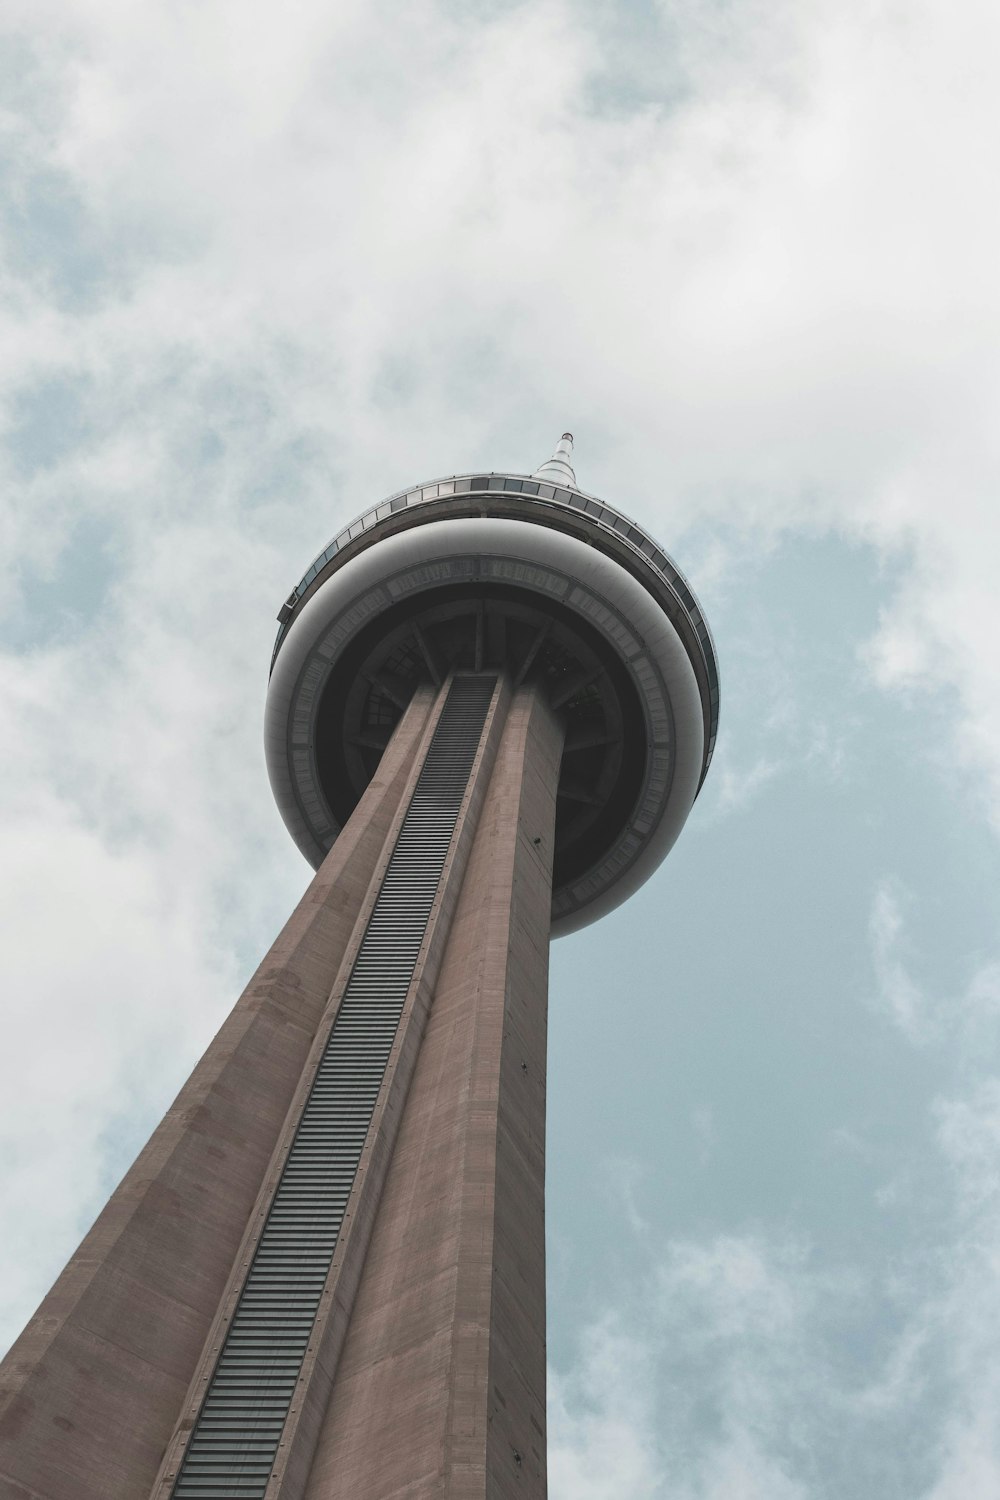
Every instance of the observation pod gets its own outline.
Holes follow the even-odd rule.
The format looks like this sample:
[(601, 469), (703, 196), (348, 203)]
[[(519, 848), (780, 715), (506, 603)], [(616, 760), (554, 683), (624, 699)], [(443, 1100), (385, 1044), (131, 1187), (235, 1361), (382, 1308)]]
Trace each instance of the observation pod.
[(558, 784), (552, 895), (552, 935), (578, 930), (621, 903), (653, 873), (680, 833), (712, 759), (719, 712), (718, 670), (712, 637), (699, 603), (679, 568), (642, 527), (605, 502), (578, 489), (572, 463), (572, 434), (565, 433), (551, 459), (532, 475), (472, 472), (401, 491), (359, 516), (317, 557), (282, 607), (267, 700), (264, 741), (271, 787), (285, 824), (306, 859), (318, 868), (367, 787), (397, 723), (419, 683), (440, 684), (449, 671), (506, 672), (512, 684), (539, 683), (565, 730)]

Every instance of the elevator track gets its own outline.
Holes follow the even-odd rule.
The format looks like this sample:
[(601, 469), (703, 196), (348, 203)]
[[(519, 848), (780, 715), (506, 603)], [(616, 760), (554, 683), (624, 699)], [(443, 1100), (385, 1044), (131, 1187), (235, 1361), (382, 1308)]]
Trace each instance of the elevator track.
[(175, 1500), (263, 1500), (307, 1348), (412, 977), (485, 723), (495, 683), (493, 676), (466, 675), (452, 682), (369, 920), (328, 1041), (277, 1185), (264, 1227), (172, 1491)]

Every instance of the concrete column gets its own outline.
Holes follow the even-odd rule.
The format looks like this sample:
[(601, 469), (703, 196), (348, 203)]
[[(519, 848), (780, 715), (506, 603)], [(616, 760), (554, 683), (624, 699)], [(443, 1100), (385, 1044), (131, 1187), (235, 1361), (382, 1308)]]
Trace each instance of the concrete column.
[(309, 1480), (304, 1500), (541, 1500), (545, 1495), (544, 1124), (547, 979), (553, 837), (562, 731), (535, 688), (524, 687), (513, 696), (469, 858)]

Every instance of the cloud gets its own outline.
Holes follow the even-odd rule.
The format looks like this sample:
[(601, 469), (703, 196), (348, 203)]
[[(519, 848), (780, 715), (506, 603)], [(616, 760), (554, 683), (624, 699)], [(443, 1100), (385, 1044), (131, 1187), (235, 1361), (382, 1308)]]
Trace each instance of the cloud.
[(0, 894), (8, 930), (4, 945), (5, 1005), (0, 1090), (7, 1104), (0, 1133), (0, 1158), (4, 1162), (5, 1260), (0, 1320), (12, 1334), (62, 1264), (68, 1250), (128, 1164), (137, 1122), (151, 1126), (181, 1080), (183, 1061), (194, 1046), (207, 1042), (212, 1018), (220, 1020), (219, 1003), (235, 990), (236, 966), (222, 954), (208, 961), (201, 921), (190, 905), (190, 889), (168, 885), (166, 871), (124, 848), (115, 852), (76, 821), (74, 811), (54, 798), (5, 830), (5, 859)]
[(933, 1019), (928, 1013), (928, 1004), (920, 988), (914, 980), (904, 957), (904, 915), (905, 895), (897, 881), (883, 880), (876, 889), (871, 910), (869, 926), (880, 1001), (895, 1024), (912, 1043), (923, 1043), (930, 1039), (934, 1031)]
[(765, 1495), (800, 1500), (812, 1491), (795, 1476), (783, 1425), (795, 1380), (809, 1367), (800, 1348), (803, 1284), (800, 1251), (788, 1244), (775, 1253), (753, 1238), (721, 1237), (709, 1243), (674, 1242), (622, 1308), (614, 1304), (581, 1338), (577, 1360), (569, 1371), (551, 1372), (550, 1483), (554, 1500), (578, 1494), (596, 1500), (625, 1493), (655, 1500), (668, 1495), (683, 1500), (764, 1500)]
[(744, 770), (723, 765), (719, 770), (718, 780), (721, 784), (718, 793), (718, 805), (722, 811), (738, 810), (749, 803), (755, 796), (783, 770), (787, 768), (787, 764), (775, 759), (759, 757), (750, 767)]
[(959, 1500), (963, 1496), (987, 1497), (1000, 1485), (1000, 1241), (1000, 1169), (996, 1147), (1000, 1141), (1000, 1078), (986, 1077), (965, 1094), (941, 1101), (937, 1108), (940, 1147), (952, 1171), (957, 1203), (957, 1235), (947, 1250), (946, 1288), (939, 1302), (929, 1310), (928, 1319), (937, 1337), (935, 1351), (944, 1369), (948, 1396), (938, 1431), (938, 1473), (926, 1500)]
[[(615, 1221), (639, 1270), (604, 1287), (600, 1314), (584, 1327), (571, 1356), (551, 1370), (551, 1490), (555, 1500), (581, 1493), (594, 1500), (617, 1494), (613, 1454), (620, 1452), (635, 1493), (656, 1500), (719, 1500), (732, 1495), (827, 1500), (849, 1493), (901, 1500), (989, 1500), (1000, 1483), (1000, 1079), (996, 1072), (997, 974), (994, 966), (982, 966), (960, 998), (937, 1004), (915, 987), (905, 964), (907, 894), (888, 880), (877, 891), (871, 919), (887, 1007), (907, 1042), (934, 1046), (948, 1058), (949, 1085), (925, 1102), (931, 1160), (922, 1163), (903, 1239), (892, 1237), (885, 1223), (868, 1231), (881, 1248), (874, 1255), (858, 1223), (842, 1225), (831, 1241), (772, 1225), (680, 1238), (658, 1236), (642, 1218), (635, 1195), (636, 1170), (619, 1174), (623, 1209)], [(893, 1211), (877, 1190), (878, 1208)]]
[[(858, 1265), (831, 1263), (818, 1246), (757, 1233), (672, 1242), (648, 1253), (645, 1272), (628, 1294), (619, 1290), (597, 1320), (584, 1330), (571, 1362), (550, 1372), (550, 1483), (554, 1500), (581, 1494), (591, 1500), (627, 1493), (659, 1500), (765, 1500), (826, 1500), (844, 1494), (879, 1494), (898, 1500), (988, 1500), (1000, 1475), (1000, 1421), (997, 1417), (998, 1225), (978, 1207), (951, 1238), (877, 1275)], [(949, 1117), (941, 1136), (946, 1156), (952, 1152), (954, 1132), (969, 1128)], [(995, 1088), (984, 1124), (995, 1148)], [(879, 1338), (857, 1339), (858, 1327), (881, 1330)], [(965, 1168), (955, 1160), (958, 1190), (965, 1191)]]
[(896, 877), (884, 877), (875, 887), (869, 915), (869, 932), (877, 989), (877, 1002), (911, 1045), (947, 1047), (953, 1074), (969, 1087), (981, 1080), (983, 1068), (995, 1057), (1000, 1033), (1000, 964), (994, 961), (967, 966), (972, 970), (963, 989), (941, 993), (917, 979), (921, 969), (919, 945), (912, 935), (917, 916), (913, 894)]
[(579, 1496), (581, 1500), (609, 1500), (624, 1493), (642, 1500), (651, 1500), (657, 1493), (660, 1478), (655, 1401), (650, 1367), (651, 1351), (647, 1342), (627, 1332), (610, 1316), (585, 1331), (579, 1363), (567, 1381), (550, 1375), (549, 1410), (549, 1483), (552, 1496)]

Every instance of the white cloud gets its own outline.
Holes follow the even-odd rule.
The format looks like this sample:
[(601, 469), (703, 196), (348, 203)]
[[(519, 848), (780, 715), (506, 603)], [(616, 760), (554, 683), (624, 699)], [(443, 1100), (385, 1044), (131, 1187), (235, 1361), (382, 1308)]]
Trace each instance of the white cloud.
[(550, 1450), (551, 1491), (555, 1500), (581, 1495), (593, 1500), (624, 1494), (681, 1500), (763, 1500), (767, 1496), (801, 1500), (811, 1492), (794, 1474), (796, 1435), (781, 1431), (806, 1364), (799, 1342), (804, 1320), (802, 1254), (793, 1245), (774, 1250), (751, 1238), (724, 1237), (709, 1243), (674, 1243), (622, 1307), (614, 1306), (584, 1334), (576, 1363), (569, 1372), (553, 1371)]
[(616, 1219), (643, 1269), (630, 1281), (618, 1281), (568, 1361), (552, 1370), (551, 1452), (553, 1500), (580, 1493), (595, 1500), (621, 1493), (605, 1454), (619, 1452), (637, 1494), (657, 1500), (721, 1500), (731, 1495), (830, 1500), (844, 1494), (880, 1495), (895, 1500), (990, 1500), (1000, 1483), (1000, 1080), (995, 1073), (997, 985), (993, 967), (977, 972), (966, 994), (926, 1020), (927, 1004), (893, 973), (903, 932), (904, 894), (886, 882), (874, 905), (873, 926), (887, 951), (889, 999), (906, 1040), (949, 1045), (953, 1087), (927, 1104), (936, 1169), (922, 1171), (913, 1231), (886, 1256), (847, 1255), (818, 1241), (767, 1229), (662, 1242), (637, 1215), (631, 1174), (620, 1187), (629, 1211)]
[(554, 1500), (572, 1496), (584, 1500), (610, 1500), (625, 1493), (639, 1500), (653, 1500), (659, 1489), (660, 1467), (650, 1349), (646, 1341), (624, 1332), (610, 1316), (586, 1330), (579, 1364), (568, 1381), (550, 1374), (549, 1409), (549, 1484)]
[(747, 769), (723, 765), (716, 768), (716, 779), (720, 784), (718, 795), (718, 805), (723, 812), (737, 810), (746, 805), (783, 770), (787, 768), (787, 761), (758, 757)]
[[(551, 1372), (550, 1469), (553, 1500), (604, 1500), (625, 1492), (658, 1500), (765, 1500), (823, 1500), (844, 1494), (877, 1494), (901, 1500), (989, 1500), (1000, 1477), (998, 1318), (1000, 1314), (1000, 1236), (994, 1201), (987, 1217), (979, 1200), (953, 1227), (954, 1235), (873, 1276), (871, 1268), (831, 1265), (819, 1247), (752, 1234), (650, 1246), (645, 1275), (627, 1292), (619, 1289), (598, 1321), (585, 1330), (572, 1363)], [(943, 1112), (942, 1144), (961, 1196), (969, 1188), (965, 1152), (974, 1154), (973, 1179), (996, 1140), (996, 1086), (972, 1121), (965, 1106)], [(881, 1339), (857, 1341), (858, 1327), (884, 1326)], [(985, 1130), (990, 1142), (964, 1139)]]
[(905, 895), (898, 882), (887, 879), (881, 882), (875, 892), (870, 915), (869, 927), (880, 1002), (908, 1040), (915, 1043), (924, 1043), (933, 1035), (935, 1018), (931, 1016), (926, 998), (913, 978), (905, 958), (904, 940), (904, 917)]
[(993, 962), (975, 965), (965, 986), (956, 992), (939, 993), (916, 977), (921, 971), (919, 948), (912, 935), (919, 919), (912, 893), (895, 877), (883, 877), (874, 890), (869, 916), (869, 933), (877, 990), (877, 1002), (908, 1042), (918, 1046), (947, 1044), (953, 1068), (966, 1085), (979, 1080), (994, 1058), (1000, 1036), (1000, 964)]
[(939, 1143), (953, 1173), (958, 1207), (958, 1233), (947, 1249), (946, 1291), (930, 1313), (937, 1338), (935, 1351), (946, 1374), (948, 1401), (940, 1416), (938, 1474), (926, 1500), (984, 1499), (1000, 1487), (1000, 1156), (1000, 1079), (987, 1077), (960, 1096), (939, 1104)]
[(46, 1286), (128, 1162), (119, 1138), (134, 1134), (137, 1119), (151, 1125), (182, 1080), (183, 1061), (194, 1046), (206, 1044), (223, 1000), (236, 990), (237, 968), (223, 955), (207, 960), (203, 918), (192, 908), (190, 887), (168, 885), (167, 870), (124, 848), (116, 851), (74, 821), (73, 812), (54, 798), (5, 830), (5, 859), (0, 895), (8, 931), (4, 947), (4, 1045), (0, 1067), (0, 1091), (8, 1106), (0, 1133), (0, 1160), (4, 1162), (5, 1264), (0, 1312), (4, 1328), (13, 1333)]

